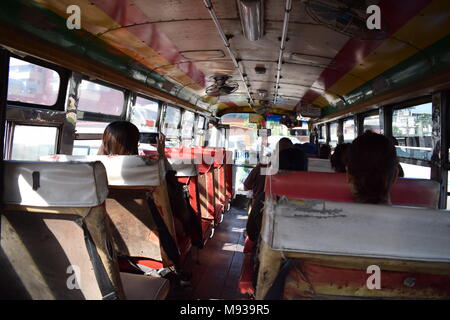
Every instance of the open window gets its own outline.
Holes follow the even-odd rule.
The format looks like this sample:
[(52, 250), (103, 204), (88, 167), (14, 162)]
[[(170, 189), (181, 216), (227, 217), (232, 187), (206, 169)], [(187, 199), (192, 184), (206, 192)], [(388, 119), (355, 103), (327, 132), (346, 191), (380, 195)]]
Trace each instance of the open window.
[(330, 124), (330, 138), (329, 145), (333, 148), (335, 148), (338, 143), (338, 123), (336, 122), (334, 122)]
[(55, 126), (42, 126), (23, 124), (11, 123), (8, 131), (7, 138), (10, 142), (10, 149), (8, 153), (7, 158), (11, 160), (28, 161), (39, 161), (40, 157), (57, 153), (59, 132), (59, 128)]
[(168, 105), (166, 105), (165, 111), (163, 117), (161, 131), (166, 137), (166, 147), (179, 147), (180, 143), (179, 127), (181, 118), (181, 109)]
[(182, 146), (187, 147), (188, 147), (192, 146), (193, 142), (193, 136), (195, 120), (195, 113), (185, 110), (183, 113), (181, 124), (181, 132)]
[(141, 133), (158, 133), (159, 106), (159, 102), (154, 100), (149, 99), (139, 96), (137, 96), (135, 101), (131, 108), (130, 113), (130, 121), (137, 126)]
[(429, 164), (432, 154), (432, 103), (430, 102), (403, 108), (394, 109), (392, 115), (392, 133), (396, 144), (397, 154), (400, 160), (405, 176), (411, 178), (417, 178), (430, 179), (431, 171)]
[(355, 138), (355, 133), (356, 131), (355, 126), (355, 122), (353, 116), (352, 118), (348, 118), (343, 121), (343, 133), (344, 143), (351, 143)]

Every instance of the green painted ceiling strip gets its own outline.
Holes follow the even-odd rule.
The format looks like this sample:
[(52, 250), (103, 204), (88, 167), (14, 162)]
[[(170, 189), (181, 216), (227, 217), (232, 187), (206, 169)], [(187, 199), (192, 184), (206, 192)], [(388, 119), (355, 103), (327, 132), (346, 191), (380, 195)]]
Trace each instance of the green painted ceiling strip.
[(339, 111), (344, 110), (352, 105), (365, 101), (375, 96), (418, 81), (430, 76), (442, 74), (450, 71), (450, 35), (440, 40), (412, 56), (406, 59), (402, 62), (347, 94), (343, 96), (347, 104), (336, 104), (325, 107), (322, 112), (322, 116), (330, 115)]

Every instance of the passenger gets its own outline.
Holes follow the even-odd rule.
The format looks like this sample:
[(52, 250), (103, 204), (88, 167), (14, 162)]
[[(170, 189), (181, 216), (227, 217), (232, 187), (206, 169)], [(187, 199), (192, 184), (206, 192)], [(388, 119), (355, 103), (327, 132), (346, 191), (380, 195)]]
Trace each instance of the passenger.
[(138, 128), (130, 122), (126, 121), (116, 121), (109, 124), (104, 131), (102, 139), (102, 143), (98, 151), (98, 155), (138, 155), (138, 151), (139, 137), (140, 137)]
[[(252, 280), (254, 286), (256, 287), (256, 283), (259, 266), (258, 252), (258, 244), (262, 226), (263, 214), (263, 210), (265, 194), (263, 184), (263, 191), (254, 198), (254, 202), (249, 215), (246, 226), (246, 232), (249, 238), (253, 243), (252, 252), (252, 256), (254, 271), (254, 276)], [(279, 154), (279, 170), (306, 171), (307, 169), (307, 157), (305, 153), (299, 149), (293, 147), (282, 150)]]
[[(256, 242), (258, 239), (260, 233), (262, 221), (262, 212), (265, 195), (264, 188), (264, 180), (262, 183), (262, 189), (253, 199), (252, 206), (249, 215), (246, 228), (247, 234), (252, 241)], [(293, 147), (282, 150), (279, 155), (279, 170), (302, 171), (307, 171), (307, 158), (305, 153), (297, 148)], [(262, 176), (264, 178), (266, 177)]]
[[(157, 143), (158, 156), (163, 157), (166, 164), (166, 174), (165, 179), (172, 212), (175, 218), (174, 222), (177, 235), (190, 235), (193, 245), (202, 246), (202, 234), (200, 221), (192, 210), (185, 198), (182, 185), (178, 181), (176, 177), (176, 171), (174, 171), (165, 157), (164, 153), (165, 145), (164, 134), (160, 134)], [(126, 121), (116, 121), (109, 124), (105, 130), (102, 139), (102, 143), (98, 152), (99, 155), (139, 155), (138, 148), (140, 136), (138, 128), (130, 122)]]
[(327, 144), (321, 144), (319, 148), (319, 158), (322, 159), (329, 159), (330, 157), (331, 151), (331, 147)]
[(350, 146), (350, 143), (342, 143), (344, 144), (339, 144), (335, 149), (334, 153), (331, 155), (330, 160), (332, 168), (338, 173), (345, 173), (346, 171), (347, 153)]
[[(259, 162), (252, 170), (247, 177), (243, 184), (246, 191), (251, 190), (252, 194), (251, 206), (253, 206), (254, 199), (259, 197), (260, 194), (264, 192), (265, 176), (261, 174), (261, 167), (267, 167)], [(274, 150), (274, 154), (279, 154), (283, 150), (293, 147), (293, 144), (289, 138), (283, 137), (278, 142)]]
[(354, 140), (350, 146), (348, 151), (347, 174), (347, 178), (351, 186), (353, 197), (356, 202), (378, 204), (391, 204), (390, 197), (390, 190), (398, 175), (398, 160), (395, 147), (391, 139), (379, 134), (367, 130), (366, 132)]

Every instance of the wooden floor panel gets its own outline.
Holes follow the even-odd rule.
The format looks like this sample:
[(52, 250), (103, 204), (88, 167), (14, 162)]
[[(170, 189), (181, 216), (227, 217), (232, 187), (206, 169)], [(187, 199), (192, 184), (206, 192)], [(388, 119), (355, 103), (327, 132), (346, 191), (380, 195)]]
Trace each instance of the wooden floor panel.
[(198, 260), (195, 250), (192, 253), (187, 267), (192, 273), (192, 277), (190, 286), (172, 289), (171, 299), (199, 299), (203, 300), (208, 299), (226, 299), (228, 300), (247, 299), (247, 296), (239, 293), (238, 284), (243, 260), (244, 232), (247, 219), (247, 214), (245, 210), (233, 207), (230, 211), (224, 215), (223, 221), (216, 229), (213, 238), (209, 240), (204, 248), (198, 251)]

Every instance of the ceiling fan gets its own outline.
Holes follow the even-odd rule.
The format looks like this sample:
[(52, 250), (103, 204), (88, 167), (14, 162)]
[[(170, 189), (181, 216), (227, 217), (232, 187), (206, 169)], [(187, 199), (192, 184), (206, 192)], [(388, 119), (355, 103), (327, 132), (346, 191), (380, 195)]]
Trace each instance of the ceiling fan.
[(368, 5), (375, 1), (357, 0), (305, 0), (305, 10), (310, 17), (318, 23), (338, 32), (346, 35), (352, 38), (363, 40), (381, 40), (388, 37), (387, 24), (382, 15), (381, 16), (381, 29), (369, 29), (367, 26), (367, 21), (368, 15), (366, 12)]
[(230, 80), (231, 76), (225, 75), (215, 75), (210, 78), (214, 80), (214, 84), (206, 88), (206, 94), (209, 96), (214, 96), (216, 97), (230, 94), (234, 92), (239, 88), (239, 84), (236, 81)]

